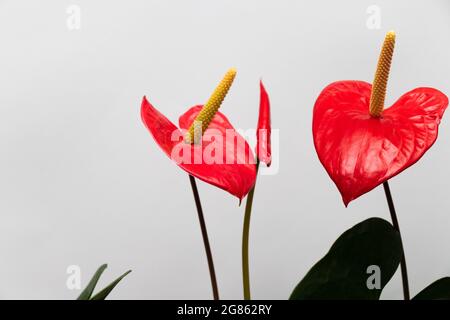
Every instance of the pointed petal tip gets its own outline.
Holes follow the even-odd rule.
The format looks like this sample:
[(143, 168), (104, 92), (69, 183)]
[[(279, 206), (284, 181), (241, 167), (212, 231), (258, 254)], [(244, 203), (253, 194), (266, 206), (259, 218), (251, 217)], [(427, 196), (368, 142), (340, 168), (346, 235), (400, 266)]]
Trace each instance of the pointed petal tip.
[(270, 167), (272, 163), (272, 159), (271, 155), (267, 155), (269, 156), (258, 157), (259, 161), (265, 164), (267, 166), (265, 167)]
[(356, 199), (352, 196), (349, 196), (341, 193), (342, 200), (344, 204), (345, 208), (348, 208), (348, 204), (349, 205), (351, 201), (355, 200)]
[(265, 87), (264, 83), (263, 82), (261, 77), (259, 83), (260, 84), (260, 88), (263, 92), (267, 93)]
[(141, 103), (141, 108), (142, 108), (146, 107), (151, 106), (151, 105), (146, 96), (145, 94), (142, 98)]

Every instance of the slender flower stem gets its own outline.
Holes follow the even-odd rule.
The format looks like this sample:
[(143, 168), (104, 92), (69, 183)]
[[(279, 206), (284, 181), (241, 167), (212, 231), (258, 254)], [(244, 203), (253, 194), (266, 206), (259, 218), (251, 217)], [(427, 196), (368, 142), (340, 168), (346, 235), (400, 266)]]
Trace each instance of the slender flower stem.
[(390, 213), (394, 228), (399, 234), (400, 238), (402, 252), (401, 263), (401, 273), (403, 286), (404, 300), (410, 300), (409, 285), (408, 281), (407, 268), (404, 250), (398, 221), (393, 201), (388, 181), (383, 183), (383, 185)]
[(189, 177), (194, 197), (198, 215), (203, 240), (206, 254), (207, 258), (212, 288), (214, 300), (219, 300), (219, 295), (216, 277), (215, 271), (212, 254), (210, 246), (205, 222), (202, 208), (198, 191), (195, 179), (191, 174)]
[[(255, 184), (248, 194), (246, 202), (244, 221), (243, 227), (242, 250), (242, 264), (243, 284), (244, 300), (251, 300), (250, 284), (249, 265), (249, 234), (251, 214), (253, 199), (256, 183), (256, 178), (255, 180)], [(256, 173), (258, 173), (259, 163), (259, 159), (257, 159), (256, 166)]]

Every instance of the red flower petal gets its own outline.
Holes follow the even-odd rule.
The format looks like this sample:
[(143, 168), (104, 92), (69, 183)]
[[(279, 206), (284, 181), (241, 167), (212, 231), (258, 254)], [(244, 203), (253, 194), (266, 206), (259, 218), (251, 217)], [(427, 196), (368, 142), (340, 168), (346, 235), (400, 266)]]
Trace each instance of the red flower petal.
[[(192, 150), (191, 154), (193, 158), (196, 151), (198, 155), (203, 154), (203, 159), (202, 163), (196, 164), (194, 161), (178, 164), (185, 170), (194, 176), (206, 182), (225, 190), (241, 199), (248, 193), (255, 183), (256, 175), (255, 159), (248, 144), (241, 135), (237, 133), (227, 118), (222, 113), (217, 112), (203, 136), (201, 145), (192, 145)], [(203, 106), (199, 105), (191, 108), (179, 118), (179, 123), (181, 128), (187, 130)], [(181, 148), (185, 147), (185, 142), (180, 142), (179, 147)]]
[[(243, 137), (237, 133), (223, 114), (217, 113), (203, 136), (201, 145), (193, 145), (184, 143), (184, 132), (178, 128), (148, 102), (144, 96), (141, 107), (141, 116), (144, 123), (161, 149), (184, 170), (190, 174), (204, 181), (227, 191), (241, 199), (245, 196), (254, 185), (256, 177), (255, 161), (249, 146)], [(202, 106), (197, 106), (190, 109), (180, 117), (180, 125), (183, 129), (187, 129), (196, 117)], [(224, 138), (226, 131), (231, 138), (235, 134), (236, 140), (229, 141)], [(219, 145), (221, 140), (225, 144)], [(236, 146), (232, 142), (236, 141)], [(202, 162), (197, 163), (198, 159)]]
[(331, 84), (325, 88), (319, 96), (314, 107), (313, 126), (314, 143), (320, 160), (341, 193), (345, 205), (401, 172), (418, 161), (432, 145), (438, 136), (438, 126), (448, 103), (448, 98), (440, 91), (430, 88), (417, 88), (405, 94), (391, 107), (384, 111), (381, 118), (373, 118), (368, 114), (371, 90), (371, 85), (361, 81), (339, 81)]
[(260, 82), (260, 103), (258, 123), (257, 130), (257, 141), (256, 154), (259, 160), (263, 162), (269, 167), (271, 163), (271, 127), (270, 104), (269, 97), (261, 80)]
[(181, 131), (169, 120), (149, 103), (144, 95), (141, 106), (141, 116), (142, 120), (150, 132), (154, 139), (164, 152), (170, 157), (172, 152), (173, 147), (179, 142), (172, 139), (172, 135), (181, 137), (182, 135)]

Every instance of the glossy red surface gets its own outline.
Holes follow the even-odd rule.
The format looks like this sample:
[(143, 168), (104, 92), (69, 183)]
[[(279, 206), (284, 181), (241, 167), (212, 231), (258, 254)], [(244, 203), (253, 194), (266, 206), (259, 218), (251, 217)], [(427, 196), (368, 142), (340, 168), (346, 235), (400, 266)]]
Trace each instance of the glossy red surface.
[(380, 118), (374, 118), (369, 115), (369, 106), (371, 90), (371, 84), (360, 81), (341, 81), (330, 84), (322, 91), (315, 103), (313, 118), (313, 134), (315, 147), (320, 160), (331, 178), (335, 183), (341, 194), (345, 205), (396, 175), (418, 161), (433, 144), (438, 137), (438, 126), (445, 110), (448, 105), (448, 98), (441, 92), (432, 88), (417, 88), (401, 96), (391, 107), (384, 110)]
[(264, 163), (268, 166), (270, 166), (272, 160), (271, 155), (271, 123), (270, 104), (269, 97), (265, 88), (261, 80), (260, 85), (260, 102), (259, 115), (257, 129), (257, 141), (256, 154), (259, 160)]
[(216, 113), (208, 128), (203, 135), (201, 144), (195, 145), (184, 143), (184, 133), (190, 126), (203, 106), (199, 105), (191, 108), (179, 118), (180, 129), (177, 127), (148, 102), (144, 96), (141, 107), (141, 116), (144, 123), (161, 149), (184, 170), (195, 177), (203, 181), (218, 187), (241, 199), (248, 193), (255, 183), (256, 175), (255, 159), (249, 145), (242, 136), (238, 134), (225, 116), (221, 112)]

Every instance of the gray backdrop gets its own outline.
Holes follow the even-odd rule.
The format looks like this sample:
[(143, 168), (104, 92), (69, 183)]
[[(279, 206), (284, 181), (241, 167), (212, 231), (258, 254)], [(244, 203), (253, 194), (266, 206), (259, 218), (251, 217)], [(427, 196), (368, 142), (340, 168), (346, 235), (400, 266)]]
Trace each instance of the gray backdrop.
[[(393, 29), (397, 31), (397, 44), (387, 95), (389, 105), (403, 93), (417, 86), (432, 86), (450, 94), (449, 1), (260, 1), (87, 1), (4, 1), (0, 3), (0, 258), (0, 298), (49, 298), (74, 299), (80, 292), (66, 287), (68, 265), (80, 266), (83, 287), (96, 268), (105, 261), (110, 265), (101, 282), (105, 284), (130, 267), (133, 271), (112, 294), (111, 298), (137, 299), (184, 298), (211, 298), (208, 272), (193, 200), (186, 173), (176, 167), (159, 149), (141, 123), (139, 111), (143, 94), (173, 121), (191, 105), (204, 102), (225, 71), (232, 66), (238, 69), (236, 81), (222, 108), (236, 127), (247, 129), (256, 126), (259, 96), (258, 80), (262, 77), (271, 96), (273, 127), (280, 130), (279, 174), (258, 178), (251, 229), (251, 270), (253, 298), (285, 299), (299, 280), (317, 260), (323, 256), (337, 236), (356, 223), (372, 216), (389, 217), (383, 191), (379, 188), (344, 207), (338, 192), (319, 162), (313, 146), (311, 130), (312, 110), (315, 99), (324, 86), (333, 81), (343, 79), (372, 80), (381, 43), (386, 31)], [(404, 238), (412, 295), (440, 277), (450, 274), (450, 196), (450, 125), (447, 113), (443, 120), (438, 141), (420, 162), (392, 180), (391, 185)], [(242, 298), (240, 249), (243, 209), (233, 196), (200, 182), (200, 189), (216, 265), (221, 296), (227, 299)], [(398, 271), (381, 297), (396, 299), (402, 297), (400, 276)], [(371, 24), (371, 4), (381, 9), (381, 27)], [(80, 26), (72, 17), (80, 9)]]

